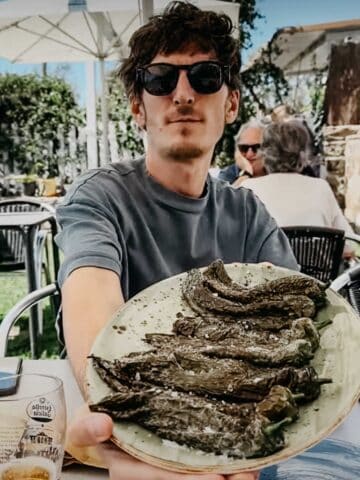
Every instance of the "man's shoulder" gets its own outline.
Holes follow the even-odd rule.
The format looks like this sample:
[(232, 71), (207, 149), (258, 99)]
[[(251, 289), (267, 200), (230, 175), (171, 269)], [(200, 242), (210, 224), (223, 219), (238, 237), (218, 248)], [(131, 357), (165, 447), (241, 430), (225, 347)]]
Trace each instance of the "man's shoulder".
[(95, 169), (90, 170), (86, 172), (78, 179), (83, 182), (91, 178), (99, 179), (100, 178), (113, 177), (116, 173), (115, 177), (120, 178), (128, 175), (131, 173), (137, 173), (142, 167), (144, 163), (144, 158), (138, 158), (134, 159), (128, 159), (117, 162), (111, 163)]
[(73, 198), (82, 192), (84, 193), (89, 190), (93, 192), (99, 191), (111, 193), (112, 189), (115, 185), (117, 189), (121, 184), (125, 184), (128, 180), (129, 174), (136, 173), (141, 169), (144, 162), (143, 157), (138, 159), (130, 160), (125, 160), (121, 162), (115, 163), (89, 170), (78, 177), (70, 187), (65, 198), (65, 202), (71, 202)]
[(140, 158), (124, 160), (119, 162), (109, 164), (108, 166), (102, 168), (104, 169), (108, 172), (112, 172), (116, 171), (118, 173), (122, 176), (126, 176), (130, 173), (136, 172), (143, 167), (145, 161), (143, 157), (140, 157)]
[(212, 178), (211, 180), (213, 187), (213, 194), (217, 197), (223, 197), (225, 200), (225, 202), (231, 202), (231, 198), (235, 205), (240, 202), (251, 203), (257, 199), (252, 190), (248, 188), (243, 188), (243, 186), (237, 187), (232, 186), (230, 183), (223, 180), (219, 178)]

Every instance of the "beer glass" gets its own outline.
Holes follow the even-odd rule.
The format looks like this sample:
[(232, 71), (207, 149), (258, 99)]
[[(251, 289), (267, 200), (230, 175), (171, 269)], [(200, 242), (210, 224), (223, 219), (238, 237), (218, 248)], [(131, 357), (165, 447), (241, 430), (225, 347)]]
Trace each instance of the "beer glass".
[(60, 480), (64, 452), (66, 421), (66, 412), (62, 380), (51, 375), (29, 374), (16, 375), (0, 377), (0, 449), (0, 480)]

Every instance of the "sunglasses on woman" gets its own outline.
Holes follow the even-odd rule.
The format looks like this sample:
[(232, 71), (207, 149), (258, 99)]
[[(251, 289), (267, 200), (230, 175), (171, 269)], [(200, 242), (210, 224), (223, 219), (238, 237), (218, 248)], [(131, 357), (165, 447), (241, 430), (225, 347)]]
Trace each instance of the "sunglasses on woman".
[(241, 153), (246, 154), (250, 148), (251, 149), (255, 155), (260, 148), (262, 146), (259, 144), (238, 144), (238, 148)]
[(186, 70), (188, 80), (193, 90), (200, 94), (210, 94), (215, 93), (220, 90), (224, 82), (230, 83), (230, 67), (222, 65), (214, 61), (202, 61), (189, 65), (177, 65), (165, 63), (156, 63), (137, 68), (136, 73), (136, 79), (146, 91), (152, 95), (159, 96), (169, 95), (176, 87), (179, 77), (180, 70)]

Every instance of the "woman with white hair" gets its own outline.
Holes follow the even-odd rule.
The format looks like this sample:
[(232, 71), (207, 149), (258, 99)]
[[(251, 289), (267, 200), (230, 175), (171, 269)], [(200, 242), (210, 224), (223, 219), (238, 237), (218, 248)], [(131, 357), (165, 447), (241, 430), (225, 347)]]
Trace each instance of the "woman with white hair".
[(235, 163), (224, 168), (219, 172), (218, 177), (220, 179), (226, 181), (235, 186), (239, 186), (240, 182), (247, 177), (257, 177), (265, 174), (264, 164), (259, 152), (261, 146), (263, 131), (266, 125), (257, 119), (253, 119), (241, 126), (235, 137), (235, 149), (234, 153)]
[(261, 152), (268, 175), (244, 180), (241, 186), (251, 189), (263, 202), (270, 213), (280, 226), (298, 226), (296, 225), (330, 227), (344, 230), (348, 234), (353, 233), (351, 227), (342, 212), (328, 183), (323, 179), (306, 176), (301, 173), (311, 160), (311, 140), (307, 130), (300, 121), (291, 120), (289, 121), (272, 123), (264, 129)]

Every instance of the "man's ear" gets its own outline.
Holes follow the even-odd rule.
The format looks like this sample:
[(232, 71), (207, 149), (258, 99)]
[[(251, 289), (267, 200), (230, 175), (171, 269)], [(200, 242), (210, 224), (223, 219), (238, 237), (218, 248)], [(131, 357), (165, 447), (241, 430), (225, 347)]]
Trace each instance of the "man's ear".
[(239, 106), (240, 100), (240, 94), (239, 90), (230, 90), (228, 96), (226, 100), (225, 111), (225, 122), (228, 124), (232, 123), (236, 120), (238, 113)]
[(130, 103), (132, 115), (134, 120), (139, 127), (140, 128), (145, 130), (146, 128), (146, 117), (144, 107), (142, 102), (139, 99), (133, 98)]

